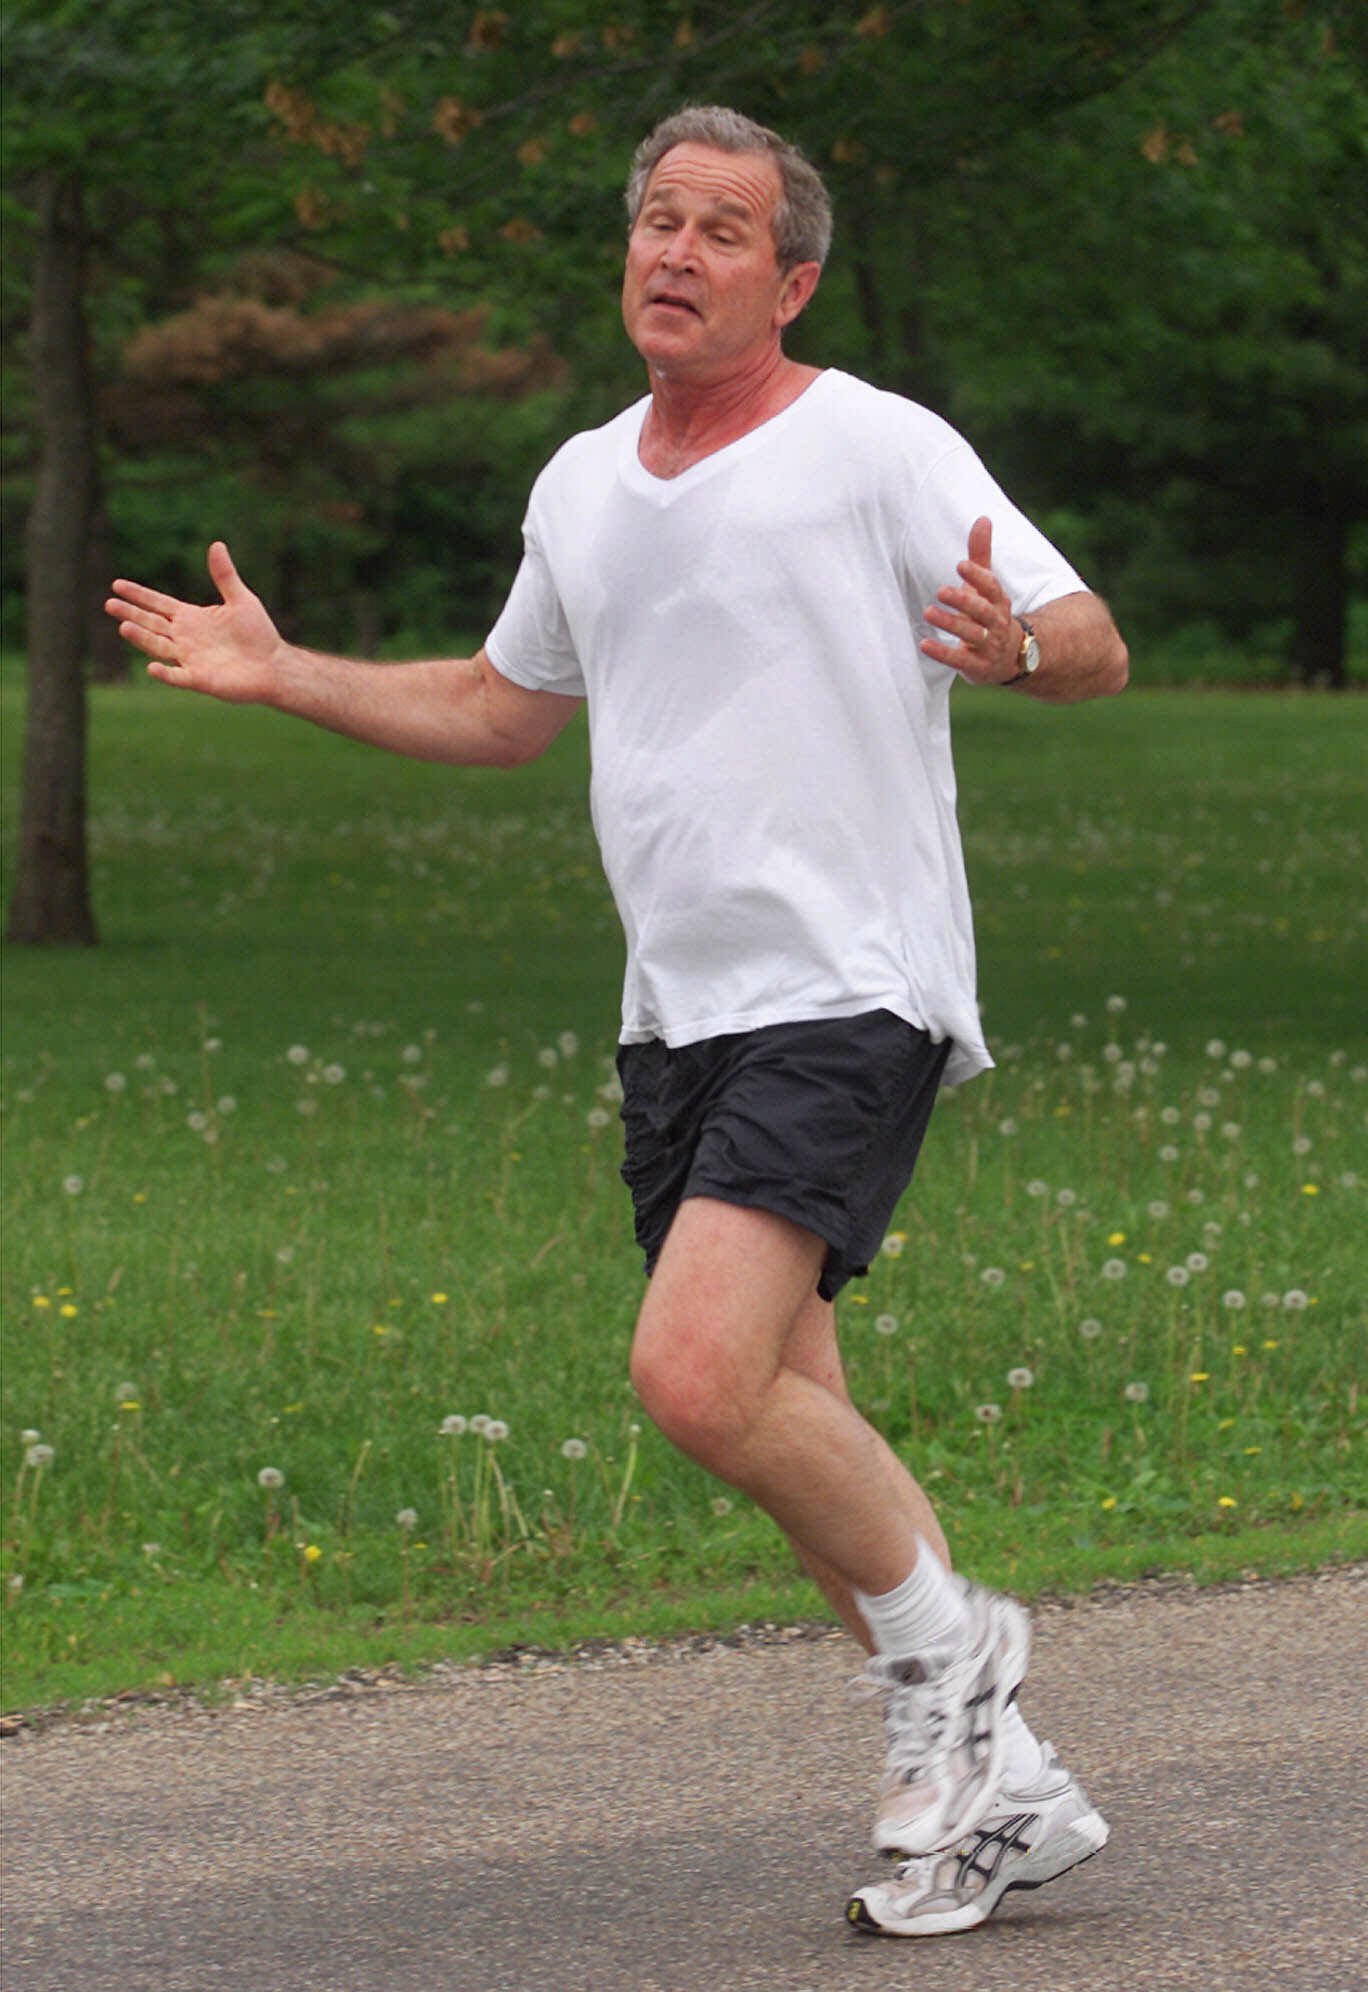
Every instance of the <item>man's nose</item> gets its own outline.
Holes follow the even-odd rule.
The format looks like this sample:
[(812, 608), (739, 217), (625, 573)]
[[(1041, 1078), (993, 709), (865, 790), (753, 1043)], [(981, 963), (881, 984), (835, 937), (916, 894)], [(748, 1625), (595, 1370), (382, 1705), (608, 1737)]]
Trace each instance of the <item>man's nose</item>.
[(697, 260), (698, 238), (695, 232), (688, 228), (681, 228), (673, 233), (662, 247), (661, 261), (663, 266), (676, 269), (686, 267)]

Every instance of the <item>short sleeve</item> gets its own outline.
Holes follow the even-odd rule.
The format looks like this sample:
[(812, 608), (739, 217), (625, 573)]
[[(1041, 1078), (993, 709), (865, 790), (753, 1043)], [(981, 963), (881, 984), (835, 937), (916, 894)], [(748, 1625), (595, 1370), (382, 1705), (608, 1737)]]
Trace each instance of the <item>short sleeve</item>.
[(969, 528), (978, 517), (988, 517), (993, 523), (992, 566), (1010, 598), (1014, 612), (1027, 613), (1063, 595), (1086, 590), (1085, 582), (1039, 529), (1012, 503), (969, 445), (961, 441), (935, 462), (916, 494), (903, 546), (905, 580), (912, 600), (922, 607), (932, 603), (940, 587), (957, 582), (957, 564), (966, 557)]
[(584, 698), (586, 686), (555, 581), (531, 523), (524, 525), (524, 555), (506, 602), (484, 647), (494, 666), (505, 677), (522, 688)]

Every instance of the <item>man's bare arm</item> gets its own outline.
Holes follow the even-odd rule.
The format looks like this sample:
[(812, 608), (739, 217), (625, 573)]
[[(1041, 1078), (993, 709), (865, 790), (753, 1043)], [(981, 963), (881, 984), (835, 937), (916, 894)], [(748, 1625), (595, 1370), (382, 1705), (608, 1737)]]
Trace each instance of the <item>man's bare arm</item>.
[[(991, 565), (991, 524), (986, 518), (978, 520), (970, 530), (967, 559), (959, 564), (960, 583), (941, 587), (925, 621), (955, 640), (924, 639), (922, 652), (958, 670), (970, 683), (1004, 685), (1018, 673), (1024, 629)], [(1095, 594), (1082, 591), (1062, 596), (1029, 615), (1040, 649), (1039, 669), (1012, 688), (1049, 703), (1070, 703), (1118, 693), (1128, 680), (1128, 651), (1103, 600)]]
[(535, 758), (558, 736), (583, 701), (555, 693), (523, 689), (501, 675), (481, 648), (472, 658), (389, 665), (363, 663), (322, 655), (285, 642), (260, 600), (243, 584), (222, 541), (209, 548), (209, 569), (221, 602), (202, 608), (125, 580), (116, 580), (106, 610), (119, 621), (120, 634), (149, 658), (149, 674), (170, 686), (197, 691), (225, 702), (262, 704), (352, 737), (414, 758), (463, 765), (514, 766)]

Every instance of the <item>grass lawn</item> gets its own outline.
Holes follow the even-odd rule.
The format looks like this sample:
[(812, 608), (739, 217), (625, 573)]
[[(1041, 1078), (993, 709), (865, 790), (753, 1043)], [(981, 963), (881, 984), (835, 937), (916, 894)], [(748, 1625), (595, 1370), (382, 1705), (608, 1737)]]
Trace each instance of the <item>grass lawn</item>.
[[(288, 1676), (619, 1632), (696, 1629), (819, 1610), (771, 1524), (674, 1455), (637, 1414), (624, 1373), (641, 1279), (621, 1184), (612, 1065), (621, 946), (589, 831), (580, 725), (538, 766), (507, 776), (415, 766), (261, 715), (138, 688), (94, 695), (91, 792), (99, 950), (8, 953), (5, 966), (4, 1385), (6, 1705), (263, 1671)], [(962, 1562), (1025, 1593), (1162, 1569), (1284, 1569), (1368, 1553), (1362, 1388), (1368, 1365), (1361, 1139), (1368, 1105), (1361, 786), (1368, 708), (1360, 698), (1146, 692), (1065, 713), (968, 692), (957, 701), (958, 763), (994, 1073), (942, 1099), (916, 1186), (870, 1279), (840, 1303), (854, 1391), (935, 1494)], [(5, 686), (6, 824), (14, 823), (20, 696)]]

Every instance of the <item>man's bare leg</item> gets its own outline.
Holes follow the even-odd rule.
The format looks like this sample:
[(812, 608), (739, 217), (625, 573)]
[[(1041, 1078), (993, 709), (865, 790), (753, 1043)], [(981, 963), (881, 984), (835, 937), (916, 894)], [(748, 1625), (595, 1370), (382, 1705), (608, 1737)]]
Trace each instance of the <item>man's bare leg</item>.
[(682, 1202), (654, 1273), (640, 1316), (633, 1353), (633, 1378), (646, 1411), (678, 1447), (725, 1481), (745, 1491), (777, 1521), (853, 1633), (870, 1644), (851, 1593), (884, 1594), (902, 1583), (917, 1560), (919, 1535), (942, 1555), (945, 1542), (929, 1505), (907, 1470), (849, 1401), (836, 1348), (831, 1308), (814, 1294), (825, 1245), (815, 1235), (779, 1216), (700, 1197)]
[[(850, 1400), (838, 1344), (834, 1306), (813, 1291), (800, 1308), (783, 1349), (783, 1363), (849, 1404)], [(871, 1653), (875, 1645), (867, 1624), (854, 1599), (850, 1586), (835, 1568), (797, 1541), (792, 1544), (796, 1555), (856, 1641)], [(887, 1448), (893, 1479), (901, 1483), (903, 1506), (912, 1515), (918, 1536), (935, 1552), (947, 1569), (951, 1567), (950, 1553), (941, 1526), (925, 1494), (901, 1460)]]

